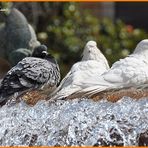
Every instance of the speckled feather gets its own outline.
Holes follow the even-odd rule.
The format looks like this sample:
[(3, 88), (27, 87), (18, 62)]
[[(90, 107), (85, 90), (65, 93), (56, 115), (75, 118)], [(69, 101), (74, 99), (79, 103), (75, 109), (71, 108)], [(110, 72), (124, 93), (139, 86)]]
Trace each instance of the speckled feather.
[[(32, 95), (32, 91), (37, 90), (42, 90), (42, 94), (48, 95), (49, 94), (55, 89), (60, 80), (60, 70), (57, 63), (55, 59), (52, 55), (47, 52), (47, 47), (44, 45), (40, 45), (36, 47), (35, 47), (33, 52), (32, 53), (32, 57), (29, 57), (25, 58), (10, 70), (8, 72), (3, 79), (1, 83), (0, 90), (0, 105), (4, 105), (7, 102), (9, 104), (15, 100), (17, 101), (20, 97), (25, 95), (25, 93), (29, 91)], [(32, 102), (36, 98), (32, 97), (31, 98), (33, 99)], [(29, 97), (30, 98), (30, 94)]]
[(8, 72), (4, 79), (3, 79), (1, 88), (4, 89), (1, 91), (7, 91), (7, 95), (8, 94), (16, 90), (24, 90), (28, 88), (37, 88), (45, 84), (52, 86), (56, 85), (59, 83), (60, 79), (59, 67), (55, 64), (43, 59), (31, 57), (26, 57), (28, 58), (25, 58), (21, 61), (14, 67)]

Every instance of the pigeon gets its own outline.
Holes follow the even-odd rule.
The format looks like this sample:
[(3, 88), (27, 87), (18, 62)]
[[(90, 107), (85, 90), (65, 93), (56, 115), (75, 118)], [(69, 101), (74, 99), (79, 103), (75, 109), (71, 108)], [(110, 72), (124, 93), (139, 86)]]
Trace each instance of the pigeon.
[(29, 89), (36, 89), (38, 88), (43, 89), (43, 88), (48, 86), (52, 88), (56, 86), (59, 83), (60, 79), (60, 72), (59, 67), (55, 59), (52, 55), (47, 52), (47, 48), (45, 45), (41, 45), (37, 47), (36, 46), (32, 54), (32, 57), (27, 57), (22, 60), (23, 61), (18, 62), (18, 64), (8, 71), (8, 72), (3, 79), (1, 83), (0, 90), (0, 103), (4, 101), (6, 102), (8, 97), (12, 95), (17, 93), (22, 92)]
[(92, 77), (98, 76), (105, 72), (109, 69), (109, 66), (107, 61), (105, 57), (97, 47), (97, 43), (94, 41), (88, 41), (86, 45), (83, 52), (83, 56), (81, 61), (74, 64), (71, 69), (65, 77), (61, 82), (59, 86), (55, 91), (55, 92), (51, 94), (51, 98), (50, 100), (66, 98), (67, 97), (78, 91), (80, 91), (89, 86), (87, 84), (83, 86), (83, 81)]
[(113, 64), (111, 68), (106, 72), (101, 75), (102, 76), (90, 77), (90, 78), (85, 80), (82, 85), (88, 85), (88, 87), (78, 92), (78, 93), (82, 94), (82, 96), (92, 97), (94, 95), (104, 91), (115, 90), (125, 88), (133, 87), (137, 88), (142, 87), (146, 87), (146, 86), (148, 82), (148, 39), (145, 39), (138, 43), (133, 53), (127, 57), (123, 59), (121, 59)]

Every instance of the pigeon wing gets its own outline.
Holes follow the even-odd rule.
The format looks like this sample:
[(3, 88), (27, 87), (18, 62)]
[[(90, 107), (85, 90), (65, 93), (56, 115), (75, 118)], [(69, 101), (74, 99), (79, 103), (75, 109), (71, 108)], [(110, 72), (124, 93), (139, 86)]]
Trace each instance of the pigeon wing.
[(113, 89), (119, 89), (119, 88), (135, 86), (143, 84), (147, 82), (148, 78), (148, 68), (147, 63), (143, 60), (144, 59), (139, 57), (137, 58), (132, 55), (115, 63), (109, 71), (105, 72), (102, 76), (98, 77), (93, 77), (88, 80), (84, 81), (91, 86), (83, 90), (84, 93), (85, 91), (85, 94), (92, 94), (98, 93), (102, 91)]
[(8, 94), (12, 94), (15, 92), (25, 90), (31, 88), (37, 88), (45, 84), (52, 85), (56, 85), (59, 81), (60, 77), (59, 68), (54, 64), (49, 62), (49, 61), (42, 59), (30, 57), (26, 57), (28, 58), (25, 58), (21, 61), (7, 73), (2, 82), (1, 87), (1, 93)]
[(35, 84), (42, 85), (47, 83), (49, 85), (57, 85), (59, 83), (60, 79), (60, 73), (58, 65), (43, 59), (35, 58), (26, 58), (24, 59), (19, 63), (23, 65), (24, 69), (22, 69), (22, 73), (24, 74), (24, 80), (29, 79), (27, 80), (31, 80), (35, 82), (37, 83)]
[(96, 75), (100, 75), (106, 71), (107, 70), (103, 64), (99, 62), (94, 60), (87, 60), (89, 61), (84, 61), (78, 62), (72, 66), (71, 70), (69, 72), (61, 82), (59, 86), (56, 90), (52, 95), (59, 99), (66, 97), (76, 92), (81, 90), (87, 86), (88, 85), (83, 85), (83, 82), (91, 77), (95, 76)]

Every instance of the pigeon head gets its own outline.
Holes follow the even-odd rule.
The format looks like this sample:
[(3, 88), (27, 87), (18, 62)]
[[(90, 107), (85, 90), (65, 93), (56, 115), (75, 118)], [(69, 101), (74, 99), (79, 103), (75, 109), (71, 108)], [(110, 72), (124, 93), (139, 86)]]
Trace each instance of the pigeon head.
[(47, 48), (45, 45), (40, 45), (36, 47), (35, 46), (33, 53), (32, 52), (32, 57), (43, 58), (44, 58), (48, 55)]
[(97, 43), (94, 41), (88, 41), (85, 46), (82, 56), (83, 56), (82, 60), (95, 60), (95, 55), (94, 57), (95, 53), (100, 52), (98, 48), (97, 47)]
[(99, 57), (101, 53), (102, 55), (101, 51), (97, 48), (97, 43), (94, 41), (88, 41), (86, 44), (82, 55), (83, 55), (82, 61), (83, 60), (97, 60)]
[(147, 51), (148, 54), (148, 39), (143, 39), (145, 40), (140, 41), (137, 45), (134, 51), (134, 55), (135, 54), (139, 53), (137, 54), (141, 53), (144, 53), (145, 55)]
[(57, 62), (53, 56), (47, 52), (47, 47), (44, 45), (40, 45), (36, 47), (35, 46), (33, 53), (32, 52), (32, 57), (35, 57), (45, 59), (55, 64), (57, 64)]
[(86, 47), (90, 48), (97, 47), (97, 43), (94, 41), (88, 41), (86, 45)]
[(108, 63), (105, 57), (102, 53), (97, 47), (97, 43), (94, 41), (88, 41), (86, 44), (82, 55), (83, 55), (82, 61), (89, 60), (95, 60), (101, 62), (105, 64), (108, 69), (109, 67)]

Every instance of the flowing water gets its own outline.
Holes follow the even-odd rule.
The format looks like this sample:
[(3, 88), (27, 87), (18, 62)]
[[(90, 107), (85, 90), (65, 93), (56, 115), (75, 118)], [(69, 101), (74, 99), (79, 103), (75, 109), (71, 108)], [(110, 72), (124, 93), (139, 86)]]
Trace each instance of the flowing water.
[[(122, 145), (126, 146), (137, 145), (147, 145), (148, 141), (147, 132), (148, 134), (148, 99), (146, 98), (137, 101), (127, 97), (125, 97), (115, 103), (113, 103), (103, 100), (96, 102), (92, 100), (86, 99), (79, 99), (64, 101), (65, 100), (60, 100), (54, 103), (50, 103), (45, 101), (38, 102), (35, 106), (31, 107), (22, 102), (18, 104), (8, 107), (7, 105), (3, 106), (0, 110), (0, 145), (7, 146), (21, 145), (26, 146), (38, 145), (39, 146), (43, 145), (50, 146), (72, 146), (76, 145), (81, 146), (118, 145), (118, 146)], [(147, 134), (146, 137), (142, 135)]]

